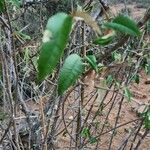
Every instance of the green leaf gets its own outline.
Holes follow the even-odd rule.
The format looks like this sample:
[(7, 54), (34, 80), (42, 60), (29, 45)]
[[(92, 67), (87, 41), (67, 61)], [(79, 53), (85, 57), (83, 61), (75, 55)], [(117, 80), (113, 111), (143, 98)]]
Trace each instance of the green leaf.
[(88, 62), (95, 71), (98, 72), (97, 60), (96, 59), (95, 55), (88, 55), (85, 57)]
[(99, 38), (96, 39), (96, 41), (95, 39), (93, 43), (96, 44), (104, 46), (110, 43), (113, 39), (115, 35), (115, 32), (112, 32), (108, 34)]
[(58, 94), (60, 95), (64, 93), (64, 91), (65, 91), (72, 85), (73, 85), (78, 78), (83, 72), (84, 70), (84, 66), (80, 56), (76, 55), (78, 54), (73, 54), (69, 56), (68, 56), (65, 61), (60, 73), (58, 84)]
[(148, 105), (146, 111), (142, 113), (142, 116), (144, 120), (143, 124), (145, 125), (143, 126), (147, 129), (150, 129), (150, 105)]
[(4, 0), (0, 0), (0, 13), (4, 12)]
[(126, 97), (129, 103), (130, 102), (131, 102), (132, 93), (130, 91), (128, 87), (125, 87), (124, 90), (124, 94)]
[(46, 29), (43, 36), (43, 43), (40, 50), (41, 51), (40, 54), (38, 61), (38, 83), (45, 79), (46, 76), (51, 74), (55, 68), (61, 57), (64, 51), (65, 46), (66, 48), (67, 41), (69, 37), (69, 34), (71, 30), (72, 22), (72, 17), (64, 13), (58, 13), (50, 18), (48, 21)]
[(135, 36), (139, 36), (140, 34), (140, 30), (134, 20), (130, 19), (128, 16), (120, 15), (118, 16), (111, 22), (105, 23), (104, 26), (108, 28), (113, 29), (120, 32), (131, 35)]
[(93, 144), (97, 142), (98, 141), (96, 137), (90, 137), (89, 140), (90, 140), (90, 144)]
[(71, 31), (72, 21), (72, 17), (64, 13), (57, 13), (57, 14), (53, 16), (49, 19), (46, 27), (48, 31), (49, 30), (50, 31), (52, 35), (52, 39), (51, 40), (56, 42), (59, 47), (65, 48), (69, 35), (70, 31)]
[(104, 38), (106, 37), (104, 35), (103, 37), (97, 38), (93, 43), (95, 44), (104, 46), (110, 43), (113, 39), (113, 37)]
[(135, 74), (133, 77), (133, 81), (134, 79), (135, 83), (139, 84), (140, 82), (140, 78), (138, 74)]
[(113, 80), (113, 76), (112, 75), (108, 75), (108, 77), (106, 79), (106, 84), (108, 85), (112, 84)]
[(116, 61), (117, 61), (121, 62), (122, 58), (122, 55), (116, 51), (115, 50), (112, 54), (113, 59)]
[(83, 129), (81, 133), (81, 136), (85, 138), (90, 138), (90, 129), (86, 127), (84, 128)]

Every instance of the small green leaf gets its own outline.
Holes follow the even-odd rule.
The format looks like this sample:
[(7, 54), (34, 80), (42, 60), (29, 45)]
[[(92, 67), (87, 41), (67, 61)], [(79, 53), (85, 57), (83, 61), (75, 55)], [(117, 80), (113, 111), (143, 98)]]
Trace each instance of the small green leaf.
[(113, 76), (112, 75), (108, 75), (108, 77), (106, 79), (106, 84), (109, 85), (113, 82)]
[(122, 55), (119, 53), (115, 51), (112, 53), (113, 60), (114, 59), (116, 61), (117, 61), (121, 62), (122, 58)]
[(55, 68), (61, 57), (64, 51), (65, 46), (66, 48), (67, 41), (69, 37), (69, 34), (71, 30), (72, 22), (72, 17), (64, 13), (59, 13), (53, 16), (49, 19), (47, 24), (47, 28), (44, 33), (43, 38), (43, 43), (41, 47), (41, 50), (40, 55), (38, 61), (38, 83), (45, 79), (46, 76), (51, 74)]
[(81, 133), (81, 136), (85, 138), (90, 138), (90, 132), (89, 128), (85, 127), (85, 129), (84, 127)]
[(96, 39), (96, 41), (95, 39), (93, 43), (96, 44), (104, 46), (110, 43), (113, 39), (115, 35), (115, 32), (111, 32), (111, 33)]
[(69, 56), (68, 56), (65, 61), (60, 73), (58, 84), (58, 94), (61, 95), (72, 85), (73, 85), (78, 78), (83, 72), (84, 70), (84, 66), (80, 56), (77, 55), (77, 54), (73, 54)]
[(142, 113), (142, 118), (143, 116), (144, 122), (143, 123), (145, 128), (148, 129), (150, 129), (150, 105), (148, 106), (147, 107), (146, 111)]
[(96, 59), (95, 55), (88, 55), (85, 57), (88, 62), (95, 71), (98, 72), (97, 60)]
[(96, 137), (91, 137), (89, 138), (90, 144), (93, 144), (97, 142), (98, 141)]
[(137, 74), (133, 76), (133, 81), (134, 79), (135, 83), (139, 84), (140, 80), (140, 78), (138, 74)]
[(132, 93), (130, 91), (128, 87), (125, 87), (124, 90), (124, 94), (126, 97), (129, 103), (130, 102), (131, 102)]
[(131, 35), (135, 36), (139, 36), (140, 34), (140, 30), (134, 20), (133, 20), (127, 16), (121, 15), (117, 16), (112, 22), (105, 23), (104, 26), (108, 28), (113, 29), (120, 32)]

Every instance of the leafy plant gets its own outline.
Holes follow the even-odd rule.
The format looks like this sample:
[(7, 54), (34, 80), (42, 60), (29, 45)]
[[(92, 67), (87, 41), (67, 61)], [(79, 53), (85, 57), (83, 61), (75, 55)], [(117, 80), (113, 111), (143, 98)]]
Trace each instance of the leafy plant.
[(109, 44), (113, 39), (115, 35), (115, 32), (112, 31), (112, 32), (99, 38), (96, 39), (96, 41), (95, 39), (93, 43), (96, 44), (104, 46)]
[(140, 31), (137, 25), (134, 21), (135, 20), (133, 20), (127, 16), (121, 15), (117, 16), (112, 22), (105, 23), (104, 26), (108, 28), (113, 29), (117, 31), (121, 32), (125, 34), (128, 34), (134, 36), (138, 36), (140, 35)]
[(69, 58), (66, 59), (62, 68), (61, 71), (59, 78), (58, 85), (58, 93), (59, 95), (63, 94), (65, 90), (66, 90), (72, 85), (73, 85), (78, 78), (83, 72), (84, 70), (84, 66), (81, 58), (77, 54), (73, 54), (67, 57)]
[(43, 43), (40, 50), (41, 51), (40, 54), (38, 61), (38, 82), (43, 81), (46, 76), (51, 74), (59, 61), (63, 53), (71, 30), (72, 22), (72, 17), (64, 13), (58, 13), (50, 18), (48, 21), (46, 28), (47, 28), (44, 33), (43, 39)]
[(85, 138), (88, 138), (90, 142), (90, 144), (93, 144), (97, 142), (97, 138), (92, 136), (91, 137), (90, 129), (86, 127), (84, 128), (83, 129), (81, 133), (81, 136)]
[(98, 68), (97, 61), (95, 55), (88, 55), (85, 57), (87, 61), (93, 69), (97, 72), (98, 72)]

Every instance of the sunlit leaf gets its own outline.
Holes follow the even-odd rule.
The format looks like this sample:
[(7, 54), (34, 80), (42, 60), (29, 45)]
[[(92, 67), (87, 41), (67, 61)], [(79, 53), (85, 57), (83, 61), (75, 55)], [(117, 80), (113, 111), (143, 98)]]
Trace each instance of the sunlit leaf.
[(38, 83), (43, 80), (44, 80), (46, 76), (51, 74), (55, 68), (61, 57), (64, 51), (64, 49), (66, 46), (67, 41), (69, 37), (69, 34), (71, 30), (72, 22), (72, 17), (64, 13), (59, 13), (49, 18), (43, 37), (43, 43), (40, 50), (40, 55), (38, 61)]
[(64, 93), (64, 91), (66, 91), (69, 87), (75, 83), (75, 82), (83, 72), (84, 70), (84, 66), (82, 61), (80, 57), (81, 56), (76, 55), (78, 54), (73, 54), (69, 56), (68, 56), (65, 61), (60, 73), (58, 84), (58, 94), (60, 95)]
[(139, 36), (140, 34), (140, 30), (134, 20), (133, 20), (127, 16), (121, 15), (117, 16), (112, 22), (105, 23), (104, 26), (108, 28), (113, 29), (120, 32), (131, 35), (135, 36)]

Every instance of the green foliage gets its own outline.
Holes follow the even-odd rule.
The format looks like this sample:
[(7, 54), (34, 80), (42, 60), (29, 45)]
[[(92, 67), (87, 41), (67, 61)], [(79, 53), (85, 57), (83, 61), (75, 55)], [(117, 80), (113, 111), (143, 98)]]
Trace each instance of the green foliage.
[(138, 36), (140, 35), (140, 31), (137, 25), (134, 21), (135, 20), (130, 19), (128, 16), (120, 15), (118, 16), (111, 22), (105, 23), (104, 26), (108, 28), (113, 29), (117, 31), (121, 32), (125, 34), (128, 34), (134, 36)]
[(113, 57), (114, 61), (121, 62), (122, 58), (122, 55), (116, 51), (115, 50), (112, 54), (112, 59)]
[(108, 85), (112, 84), (113, 80), (114, 80), (112, 75), (108, 75), (108, 77), (106, 79), (106, 84)]
[(85, 127), (85, 129), (84, 127), (81, 133), (81, 136), (85, 138), (89, 138), (90, 136), (90, 132), (89, 128)]
[(148, 129), (150, 129), (150, 104), (147, 108), (147, 109), (143, 114), (142, 112), (142, 116), (144, 119), (144, 127)]
[(135, 83), (139, 84), (140, 82), (140, 78), (138, 74), (137, 74), (133, 76), (133, 81), (134, 79)]
[(124, 94), (128, 101), (129, 102), (131, 102), (132, 93), (130, 91), (128, 87), (124, 87)]
[(0, 12), (1, 14), (4, 10), (4, 0), (0, 0)]
[(59, 61), (62, 55), (68, 39), (72, 24), (72, 17), (64, 13), (58, 13), (50, 18), (48, 21), (46, 28), (47, 28), (44, 33), (43, 39), (43, 43), (41, 47), (41, 50), (38, 62), (38, 82), (42, 81), (48, 74), (51, 74)]
[(97, 73), (98, 71), (97, 61), (95, 55), (88, 55), (85, 57), (87, 61), (93, 69), (94, 69)]
[(100, 37), (93, 41), (95, 42), (92, 43), (104, 46), (110, 43), (113, 39), (115, 35), (115, 32), (112, 31), (112, 32), (104, 36)]
[(91, 137), (90, 129), (86, 127), (84, 128), (83, 129), (81, 133), (81, 136), (85, 138), (88, 138), (91, 145), (92, 144), (93, 144), (97, 142), (97, 138), (92, 136)]
[(20, 6), (20, 0), (10, 0), (10, 2), (14, 5), (19, 8)]
[(84, 71), (84, 67), (81, 57), (76, 54), (71, 54), (73, 55), (68, 56), (65, 61), (60, 73), (58, 84), (58, 94), (60, 95), (64, 93), (64, 91), (65, 91), (72, 85), (73, 85), (78, 78), (83, 72)]

